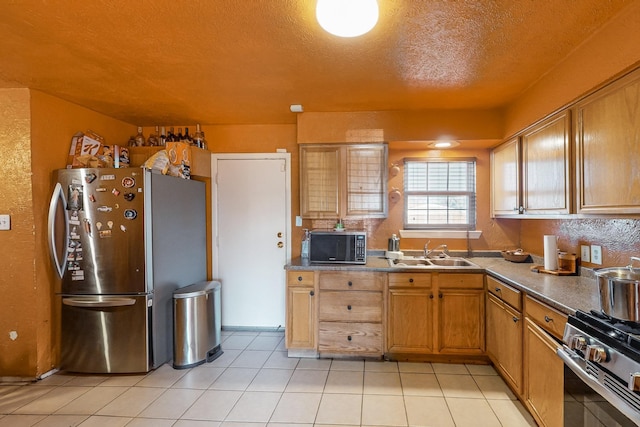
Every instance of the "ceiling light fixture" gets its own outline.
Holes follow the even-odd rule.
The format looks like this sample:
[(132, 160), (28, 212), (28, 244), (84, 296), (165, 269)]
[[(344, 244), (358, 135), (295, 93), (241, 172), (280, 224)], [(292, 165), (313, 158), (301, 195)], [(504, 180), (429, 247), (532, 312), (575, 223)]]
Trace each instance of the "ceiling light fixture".
[(368, 32), (376, 25), (379, 15), (379, 10), (377, 0), (318, 0), (316, 7), (316, 15), (318, 22), (323, 29), (332, 34), (341, 37), (356, 37), (364, 34)]
[(457, 141), (433, 141), (428, 144), (428, 147), (431, 148), (443, 149), (456, 147), (460, 145), (461, 144)]

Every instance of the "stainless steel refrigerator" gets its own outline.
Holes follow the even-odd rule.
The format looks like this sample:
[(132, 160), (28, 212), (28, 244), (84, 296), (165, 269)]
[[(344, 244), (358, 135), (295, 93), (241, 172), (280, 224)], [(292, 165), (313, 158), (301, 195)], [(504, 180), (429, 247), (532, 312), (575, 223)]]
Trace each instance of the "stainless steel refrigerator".
[(108, 169), (104, 168), (60, 169), (54, 173), (54, 189), (49, 210), (49, 243), (53, 261), (60, 278), (56, 291), (61, 308), (61, 369), (74, 372), (95, 373), (123, 373), (146, 372), (169, 361), (173, 354), (172, 294), (174, 290), (206, 279), (206, 200), (204, 183), (159, 174), (139, 168)]

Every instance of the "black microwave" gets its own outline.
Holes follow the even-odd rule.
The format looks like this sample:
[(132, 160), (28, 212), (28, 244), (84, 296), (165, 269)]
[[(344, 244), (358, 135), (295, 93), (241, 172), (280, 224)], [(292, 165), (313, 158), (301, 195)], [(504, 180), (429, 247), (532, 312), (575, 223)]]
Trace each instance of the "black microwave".
[(324, 231), (314, 230), (310, 232), (309, 253), (309, 259), (310, 263), (332, 263), (355, 264), (366, 264), (366, 231)]

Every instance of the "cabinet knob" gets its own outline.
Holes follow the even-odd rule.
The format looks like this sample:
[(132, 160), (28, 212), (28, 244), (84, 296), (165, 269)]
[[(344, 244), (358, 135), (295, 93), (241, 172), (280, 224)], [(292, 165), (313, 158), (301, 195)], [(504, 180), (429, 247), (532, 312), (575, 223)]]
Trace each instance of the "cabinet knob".
[(349, 336), (347, 336), (347, 340), (350, 341), (352, 340), (352, 338), (349, 334)]
[(433, 293), (432, 295), (431, 293), (429, 296), (430, 299), (433, 299), (434, 297)]
[(311, 296), (314, 296), (315, 294), (315, 293), (313, 290), (309, 292), (310, 297)]
[(412, 283), (414, 282), (414, 279), (413, 278), (409, 278), (409, 282)]
[(519, 320), (519, 318), (514, 316), (512, 319), (514, 323), (517, 323)]
[(351, 305), (347, 305), (347, 309), (350, 310), (352, 309), (352, 306)]
[(441, 300), (443, 298), (443, 294), (441, 293), (439, 293), (438, 296)]
[(544, 319), (545, 321), (545, 322), (549, 323), (553, 321), (553, 319), (545, 315)]
[(297, 280), (300, 282), (303, 280), (302, 276), (298, 276)]
[(350, 280), (348, 283), (348, 287), (349, 285), (351, 287), (353, 284)]
[(501, 288), (497, 287), (495, 288), (495, 292), (501, 292)]

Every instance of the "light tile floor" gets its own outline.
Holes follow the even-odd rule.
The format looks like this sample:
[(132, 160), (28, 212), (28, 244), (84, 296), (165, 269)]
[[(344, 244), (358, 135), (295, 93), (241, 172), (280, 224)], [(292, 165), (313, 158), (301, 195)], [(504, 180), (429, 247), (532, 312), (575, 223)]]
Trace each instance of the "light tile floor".
[(0, 384), (0, 426), (153, 426), (198, 427), (213, 426), (351, 426), (474, 426), (536, 426), (532, 419), (491, 366), (288, 358), (282, 332), (223, 332), (223, 355), (215, 361), (189, 369), (175, 370), (169, 363), (145, 375), (80, 375), (58, 373), (35, 383), (26, 385)]

